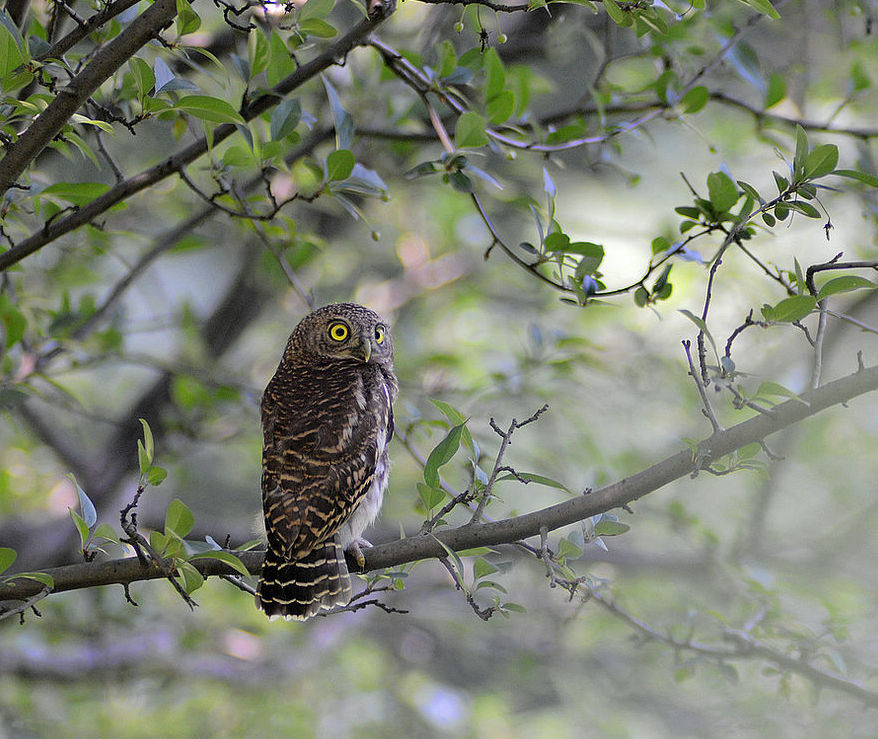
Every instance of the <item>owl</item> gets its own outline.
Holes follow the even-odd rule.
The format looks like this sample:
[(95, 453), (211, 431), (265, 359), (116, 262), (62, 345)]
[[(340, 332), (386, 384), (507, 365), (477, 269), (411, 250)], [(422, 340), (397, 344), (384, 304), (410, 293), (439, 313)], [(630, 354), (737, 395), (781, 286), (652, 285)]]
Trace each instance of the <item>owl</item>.
[(394, 431), (392, 406), (399, 390), (393, 367), (393, 344), (388, 324), (374, 311), (353, 303), (338, 303), (315, 310), (298, 324), (289, 339), (278, 368), (266, 387), (261, 404), (263, 436), (262, 494), (267, 546), (256, 595), (257, 606), (271, 618), (305, 620), (318, 612), (349, 603), (352, 591), (344, 553), (349, 550), (362, 567), (365, 561), (360, 547), (369, 545), (361, 536), (380, 511), (389, 473), (387, 446)]

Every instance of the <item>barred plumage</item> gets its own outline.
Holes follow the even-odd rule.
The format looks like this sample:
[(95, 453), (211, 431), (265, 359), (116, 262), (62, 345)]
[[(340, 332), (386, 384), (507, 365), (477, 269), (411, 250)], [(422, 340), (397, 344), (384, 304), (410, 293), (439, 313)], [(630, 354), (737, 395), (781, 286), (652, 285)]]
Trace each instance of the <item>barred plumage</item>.
[(388, 326), (375, 312), (353, 303), (329, 305), (306, 316), (293, 331), (277, 370), (265, 390), (262, 403), (263, 445), (263, 506), (268, 546), (257, 590), (256, 603), (268, 616), (303, 620), (321, 611), (350, 602), (351, 586), (343, 551), (349, 549), (360, 559), (361, 534), (379, 513), (388, 476), (387, 445), (393, 433), (392, 404), (398, 390), (393, 368), (393, 348)]

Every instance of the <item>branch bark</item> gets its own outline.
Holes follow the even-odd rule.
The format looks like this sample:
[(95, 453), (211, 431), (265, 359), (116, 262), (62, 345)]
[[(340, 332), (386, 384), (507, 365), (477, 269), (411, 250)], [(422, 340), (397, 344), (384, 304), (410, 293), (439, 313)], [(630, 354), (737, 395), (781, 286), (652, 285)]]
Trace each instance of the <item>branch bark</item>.
[[(366, 562), (364, 571), (374, 571), (418, 560), (447, 556), (444, 546), (456, 551), (477, 547), (511, 543), (540, 534), (541, 529), (551, 531), (612, 509), (622, 507), (686, 475), (695, 473), (710, 461), (802, 421), (832, 406), (844, 403), (878, 388), (878, 364), (825, 385), (801, 400), (789, 400), (775, 407), (772, 414), (761, 414), (701, 441), (696, 454), (687, 448), (634, 475), (595, 491), (525, 515), (484, 524), (471, 524), (419, 535), (385, 544), (364, 551)], [(132, 582), (166, 577), (158, 566), (141, 564), (136, 557), (108, 561), (78, 564), (42, 570), (54, 578), (53, 593), (111, 584), (128, 584)], [(37, 581), (21, 579), (0, 584), (0, 600), (20, 600), (38, 593), (43, 586)], [(191, 563), (206, 577), (235, 573), (232, 569), (217, 560), (199, 559)], [(261, 565), (263, 552), (249, 551), (237, 554), (251, 573), (257, 573)]]

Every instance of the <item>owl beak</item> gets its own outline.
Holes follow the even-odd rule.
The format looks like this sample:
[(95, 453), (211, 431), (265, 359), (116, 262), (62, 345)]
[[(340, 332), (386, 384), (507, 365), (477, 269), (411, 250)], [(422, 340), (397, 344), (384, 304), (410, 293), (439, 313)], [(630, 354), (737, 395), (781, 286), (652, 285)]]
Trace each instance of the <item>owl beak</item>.
[(355, 356), (362, 359), (363, 363), (368, 363), (370, 360), (372, 352), (372, 346), (371, 337), (367, 334), (361, 335), (359, 344), (354, 351), (355, 351)]

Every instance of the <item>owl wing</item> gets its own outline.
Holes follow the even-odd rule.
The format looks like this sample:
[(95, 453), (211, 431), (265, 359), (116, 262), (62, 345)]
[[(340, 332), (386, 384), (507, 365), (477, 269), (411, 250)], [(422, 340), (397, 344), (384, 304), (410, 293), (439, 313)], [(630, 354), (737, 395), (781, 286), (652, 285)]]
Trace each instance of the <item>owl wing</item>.
[(353, 412), (349, 415), (330, 413), (305, 401), (297, 404), (290, 393), (270, 383), (261, 402), (264, 437), (262, 488), (266, 530), (270, 546), (292, 558), (301, 557), (332, 536), (351, 514), (374, 480), (378, 456), (378, 434), (385, 435), (392, 426), (390, 403), (374, 412)]

